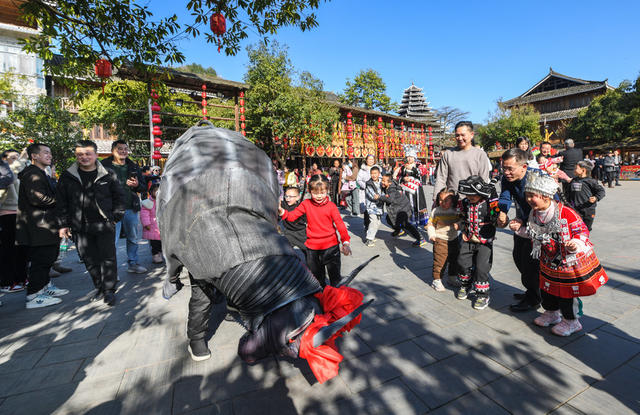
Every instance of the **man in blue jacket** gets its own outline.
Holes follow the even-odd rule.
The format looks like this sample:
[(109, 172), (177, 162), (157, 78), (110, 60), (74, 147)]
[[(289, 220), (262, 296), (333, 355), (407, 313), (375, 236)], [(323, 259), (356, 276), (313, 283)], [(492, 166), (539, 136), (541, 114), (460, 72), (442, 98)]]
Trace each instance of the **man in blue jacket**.
[[(526, 225), (531, 209), (525, 198), (525, 188), (529, 172), (535, 169), (528, 169), (527, 162), (527, 154), (518, 148), (514, 148), (504, 152), (502, 156), (502, 167), (504, 172), (501, 184), (501, 193), (498, 201), (500, 212), (497, 225), (504, 228), (508, 223), (518, 221)], [(521, 275), (522, 284), (526, 289), (525, 293), (513, 294), (519, 302), (511, 305), (510, 309), (515, 312), (522, 312), (538, 308), (541, 301), (541, 297), (539, 285), (539, 260), (531, 258), (532, 243), (531, 239), (520, 237), (514, 233), (513, 259)], [(516, 218), (511, 221), (508, 220), (507, 214), (513, 201), (517, 203)]]

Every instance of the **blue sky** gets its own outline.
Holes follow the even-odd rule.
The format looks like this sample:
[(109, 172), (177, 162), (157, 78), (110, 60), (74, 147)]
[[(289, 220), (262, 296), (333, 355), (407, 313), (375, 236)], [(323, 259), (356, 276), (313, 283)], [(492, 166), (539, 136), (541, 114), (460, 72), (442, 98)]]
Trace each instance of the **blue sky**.
[[(637, 21), (640, 10), (640, 0), (602, 2), (593, 0), (571, 1), (416, 1), (336, 0), (322, 4), (317, 12), (319, 27), (309, 32), (287, 29), (281, 30), (275, 38), (282, 44), (288, 45), (290, 58), (297, 70), (307, 70), (323, 81), (327, 91), (342, 92), (347, 78), (352, 78), (362, 69), (372, 68), (380, 73), (387, 85), (387, 93), (395, 102), (401, 99), (403, 90), (413, 83), (422, 88), (432, 107), (452, 106), (470, 112), (470, 120), (483, 123), (499, 98), (509, 99), (520, 95), (545, 76), (551, 66), (555, 71), (574, 77), (592, 80), (607, 80), (615, 87), (624, 79), (635, 79), (640, 72), (640, 26)], [(221, 78), (241, 80), (246, 70), (247, 56), (244, 50), (234, 57), (218, 54), (215, 47), (202, 38), (181, 42), (188, 61), (215, 68)], [(184, 22), (189, 18), (188, 13), (176, 10), (176, 2), (150, 1), (150, 9), (158, 16), (176, 12)], [(257, 41), (257, 37), (252, 33), (244, 46)]]

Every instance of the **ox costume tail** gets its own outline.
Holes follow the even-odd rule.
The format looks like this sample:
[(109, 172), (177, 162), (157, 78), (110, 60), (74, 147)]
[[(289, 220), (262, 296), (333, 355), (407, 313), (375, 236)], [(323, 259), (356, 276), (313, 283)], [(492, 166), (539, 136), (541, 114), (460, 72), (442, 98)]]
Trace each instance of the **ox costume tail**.
[(370, 302), (363, 305), (363, 294), (347, 285), (370, 260), (354, 270), (341, 287), (327, 287), (323, 290), (308, 269), (299, 259), (285, 238), (276, 232), (278, 203), (280, 190), (275, 172), (268, 156), (239, 133), (214, 127), (208, 123), (191, 128), (177, 140), (166, 165), (158, 196), (157, 213), (167, 265), (167, 280), (163, 288), (163, 296), (168, 299), (180, 289), (179, 274), (185, 266), (192, 277), (200, 283), (214, 288), (224, 295), (229, 309), (237, 313), (248, 332), (239, 341), (238, 352), (243, 361), (252, 362), (270, 355), (280, 355), (305, 358), (319, 382), (323, 382), (335, 376), (342, 358), (335, 344), (337, 338), (360, 322), (362, 311)]

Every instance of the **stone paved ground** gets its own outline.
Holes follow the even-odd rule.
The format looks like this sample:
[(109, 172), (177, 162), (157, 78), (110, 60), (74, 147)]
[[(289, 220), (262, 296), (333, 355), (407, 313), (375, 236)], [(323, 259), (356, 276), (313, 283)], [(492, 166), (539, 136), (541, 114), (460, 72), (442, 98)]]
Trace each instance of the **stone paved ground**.
[[(546, 413), (563, 414), (619, 414), (640, 412), (640, 277), (638, 209), (640, 202), (640, 182), (625, 182), (623, 187), (612, 189), (599, 207), (592, 239), (611, 281), (593, 297), (585, 298), (584, 331), (569, 338), (558, 338), (530, 323), (537, 313), (514, 315), (507, 310), (513, 293), (521, 288), (511, 257), (511, 236), (501, 232), (495, 248), (491, 307), (483, 311), (474, 311), (469, 301), (457, 301), (452, 291), (437, 293), (430, 288), (432, 250), (411, 247), (409, 239), (392, 240), (388, 228), (381, 229), (375, 248), (367, 248), (358, 240), (362, 235), (361, 219), (346, 218), (354, 238), (354, 256), (342, 259), (345, 274), (372, 254), (381, 254), (353, 284), (376, 301), (357, 328), (340, 344), (345, 356), (339, 376), (322, 385), (315, 382), (305, 363), (271, 358), (249, 367), (236, 357), (237, 340), (244, 330), (235, 323), (224, 321), (224, 308), (215, 308), (212, 320), (220, 323), (209, 343), (215, 357), (205, 362), (193, 363), (186, 353), (185, 325), (188, 288), (167, 303), (160, 295), (162, 268), (155, 268), (149, 275), (128, 275), (122, 266), (117, 307), (88, 303), (92, 285), (74, 251), (64, 260), (74, 271), (55, 280), (58, 285), (72, 290), (60, 306), (29, 311), (24, 308), (24, 293), (4, 295), (0, 316), (0, 413), (5, 414), (118, 414), (266, 414), (319, 413), (411, 414), (415, 413), (464, 414)], [(149, 263), (148, 245), (143, 245), (144, 259)], [(120, 245), (119, 258), (125, 257)]]

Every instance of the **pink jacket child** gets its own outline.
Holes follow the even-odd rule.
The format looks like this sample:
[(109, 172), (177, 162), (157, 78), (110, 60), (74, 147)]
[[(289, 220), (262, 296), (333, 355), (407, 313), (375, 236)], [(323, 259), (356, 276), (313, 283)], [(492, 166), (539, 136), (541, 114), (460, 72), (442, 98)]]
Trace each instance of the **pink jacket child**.
[(142, 235), (144, 239), (151, 240), (161, 240), (160, 232), (158, 226), (156, 216), (156, 203), (155, 199), (150, 196), (149, 198), (142, 201), (141, 205), (141, 209), (140, 216), (143, 229)]
[(140, 215), (143, 228), (143, 238), (149, 240), (152, 256), (152, 262), (156, 264), (160, 264), (163, 262), (161, 238), (156, 216), (156, 202), (155, 195), (157, 191), (157, 185), (153, 185), (150, 191), (149, 198), (142, 201)]

